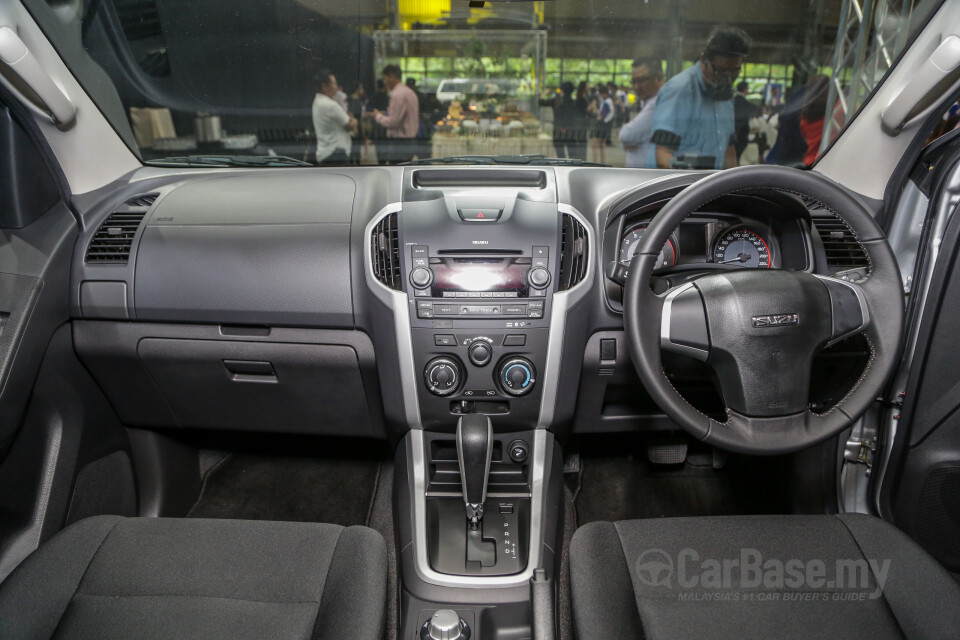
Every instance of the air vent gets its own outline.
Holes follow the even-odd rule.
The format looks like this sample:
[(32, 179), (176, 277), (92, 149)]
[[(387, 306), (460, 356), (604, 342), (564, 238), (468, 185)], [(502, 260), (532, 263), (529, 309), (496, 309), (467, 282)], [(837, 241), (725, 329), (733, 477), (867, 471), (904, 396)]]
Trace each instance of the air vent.
[(417, 170), (413, 175), (413, 186), (420, 189), (429, 188), (482, 187), (501, 187), (545, 189), (547, 181), (546, 173), (541, 170), (530, 170), (524, 169), (508, 170), (494, 169), (488, 170), (478, 169), (470, 170), (448, 169)]
[(585, 227), (572, 215), (564, 214), (562, 225), (561, 258), (559, 284), (559, 290), (568, 290), (583, 280), (587, 272), (588, 248), (587, 233)]
[(103, 222), (94, 235), (88, 247), (85, 262), (93, 264), (124, 264), (128, 263), (134, 237), (150, 206), (156, 201), (158, 194), (153, 193), (136, 196), (127, 201), (124, 207), (113, 213)]
[(371, 256), (373, 271), (378, 280), (386, 286), (395, 290), (401, 290), (401, 267), (399, 243), (397, 223), (398, 219), (397, 213), (392, 213), (382, 219), (373, 230), (370, 238), (371, 246)]
[(835, 271), (866, 267), (870, 265), (869, 260), (860, 244), (848, 226), (840, 219), (834, 215), (815, 215), (812, 219), (814, 225), (818, 232), (825, 251), (828, 266)]
[(125, 204), (132, 207), (149, 207), (156, 201), (158, 194), (154, 193), (137, 196), (127, 201)]

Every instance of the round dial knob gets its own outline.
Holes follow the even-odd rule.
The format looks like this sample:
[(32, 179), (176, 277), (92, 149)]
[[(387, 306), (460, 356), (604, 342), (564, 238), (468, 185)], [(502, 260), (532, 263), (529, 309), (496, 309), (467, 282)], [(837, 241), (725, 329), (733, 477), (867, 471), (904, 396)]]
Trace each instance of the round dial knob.
[(491, 361), (493, 353), (491, 345), (483, 340), (477, 340), (468, 345), (468, 356), (471, 363), (478, 367), (483, 367)]
[(452, 357), (439, 357), (430, 361), (427, 365), (424, 372), (425, 382), (429, 391), (435, 395), (442, 396), (448, 396), (454, 394), (460, 386), (463, 380), (462, 366), (458, 360)]
[(447, 609), (436, 611), (422, 627), (420, 633), (421, 640), (468, 640), (470, 636), (470, 629), (455, 611)]
[(531, 286), (538, 289), (546, 288), (550, 281), (550, 275), (546, 268), (541, 267), (537, 267), (528, 271), (528, 280)]
[(429, 287), (433, 280), (433, 274), (430, 269), (423, 267), (416, 267), (411, 272), (409, 277), (412, 285), (418, 289), (423, 289)]
[(514, 396), (521, 396), (530, 392), (534, 387), (536, 380), (535, 366), (527, 359), (522, 357), (510, 357), (501, 362), (498, 368), (498, 381), (502, 389), (507, 393)]

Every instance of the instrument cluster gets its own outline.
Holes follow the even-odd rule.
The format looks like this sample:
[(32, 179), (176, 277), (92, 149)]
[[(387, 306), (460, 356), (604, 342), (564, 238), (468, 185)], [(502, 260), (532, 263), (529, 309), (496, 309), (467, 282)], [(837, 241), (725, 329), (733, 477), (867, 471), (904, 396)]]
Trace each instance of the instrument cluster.
[[(666, 241), (658, 257), (657, 271), (683, 264), (710, 263), (746, 268), (779, 268), (779, 243), (772, 229), (757, 221), (749, 221), (729, 216), (713, 216), (707, 214), (689, 217)], [(650, 221), (645, 220), (626, 225), (620, 241), (618, 260), (621, 265), (629, 266)]]

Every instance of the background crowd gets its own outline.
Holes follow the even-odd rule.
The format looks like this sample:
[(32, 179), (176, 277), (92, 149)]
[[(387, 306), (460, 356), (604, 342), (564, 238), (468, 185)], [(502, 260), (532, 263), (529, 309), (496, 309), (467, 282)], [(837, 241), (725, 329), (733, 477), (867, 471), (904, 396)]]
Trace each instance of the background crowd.
[[(552, 114), (553, 142), (557, 157), (608, 163), (608, 148), (620, 146), (625, 167), (652, 168), (720, 169), (745, 164), (770, 163), (809, 167), (819, 155), (828, 107), (830, 78), (820, 74), (783, 95), (778, 85), (762, 100), (750, 100), (747, 82), (737, 81), (751, 48), (747, 34), (738, 28), (719, 26), (712, 30), (695, 64), (666, 80), (663, 61), (651, 56), (634, 60), (630, 87), (608, 83), (589, 86), (587, 82), (568, 82), (550, 91), (539, 104)], [(331, 72), (322, 69), (316, 76), (317, 91), (312, 107), (317, 164), (369, 164), (375, 147), (376, 163), (394, 164), (428, 156), (433, 124), (446, 113), (434, 92), (420, 93), (413, 78), (403, 81), (400, 67), (388, 64), (371, 96), (361, 84), (344, 92)]]
[(719, 26), (713, 29), (696, 64), (666, 81), (662, 59), (640, 57), (633, 62), (630, 89), (609, 84), (590, 87), (585, 83), (565, 82), (548, 103), (554, 108), (554, 141), (558, 156), (605, 162), (605, 148), (614, 140), (623, 149), (626, 167), (717, 169), (746, 164), (770, 163), (810, 167), (820, 152), (831, 79), (824, 75), (815, 75), (803, 86), (795, 88), (784, 97), (777, 86), (761, 100), (750, 100), (748, 83), (737, 80), (750, 50), (749, 38), (741, 29)]

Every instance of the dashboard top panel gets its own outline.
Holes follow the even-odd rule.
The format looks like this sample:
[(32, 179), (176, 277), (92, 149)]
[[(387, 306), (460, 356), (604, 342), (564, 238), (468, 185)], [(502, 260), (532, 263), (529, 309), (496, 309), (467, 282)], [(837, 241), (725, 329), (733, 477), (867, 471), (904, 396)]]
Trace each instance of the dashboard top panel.
[(260, 173), (251, 175), (221, 175), (183, 182), (160, 198), (148, 221), (152, 225), (298, 224), (351, 223), (356, 190), (356, 182), (345, 175), (328, 174), (307, 181), (301, 175), (269, 174)]

